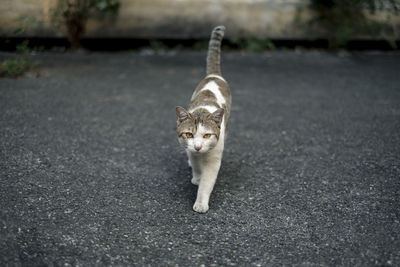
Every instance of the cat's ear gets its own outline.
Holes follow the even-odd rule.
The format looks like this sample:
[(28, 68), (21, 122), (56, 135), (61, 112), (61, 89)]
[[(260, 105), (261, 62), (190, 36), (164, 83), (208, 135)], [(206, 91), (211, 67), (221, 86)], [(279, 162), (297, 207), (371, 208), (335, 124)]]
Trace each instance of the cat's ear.
[(224, 113), (224, 109), (220, 108), (216, 110), (216, 111), (209, 115), (209, 118), (216, 122), (219, 128), (220, 126), (221, 125)]
[(176, 109), (176, 117), (178, 122), (180, 123), (185, 120), (191, 117), (190, 113), (183, 108), (184, 107), (177, 106)]

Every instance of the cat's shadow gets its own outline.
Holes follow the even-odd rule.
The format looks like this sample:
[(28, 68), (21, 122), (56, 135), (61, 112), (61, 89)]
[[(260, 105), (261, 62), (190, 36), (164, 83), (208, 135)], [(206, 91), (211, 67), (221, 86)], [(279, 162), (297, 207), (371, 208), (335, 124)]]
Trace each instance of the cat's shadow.
[(172, 158), (167, 155), (163, 158), (163, 164), (166, 168), (168, 184), (165, 189), (170, 197), (172, 202), (180, 202), (176, 204), (188, 204), (193, 205), (196, 198), (197, 187), (191, 183), (191, 175), (192, 177), (191, 168), (188, 166), (186, 154), (182, 153), (176, 153), (176, 157)]
[(241, 161), (234, 161), (230, 159), (223, 160), (214, 189), (215, 197), (215, 201), (218, 201), (219, 197), (223, 194), (228, 193), (233, 194), (237, 189), (241, 187), (243, 183), (243, 179), (241, 176)]
[[(166, 168), (168, 182), (173, 184), (167, 185), (166, 186), (165, 190), (169, 191), (168, 194), (172, 203), (177, 203), (177, 205), (182, 205), (192, 207), (196, 199), (198, 186), (191, 184), (192, 172), (188, 164), (188, 160), (185, 153), (176, 153), (177, 157), (171, 158), (166, 155), (163, 159), (163, 163)], [(227, 192), (235, 191), (240, 185), (240, 178), (241, 162), (232, 161), (231, 159), (223, 159), (216, 183), (210, 200), (213, 205), (218, 205), (219, 202), (223, 201), (223, 196)]]

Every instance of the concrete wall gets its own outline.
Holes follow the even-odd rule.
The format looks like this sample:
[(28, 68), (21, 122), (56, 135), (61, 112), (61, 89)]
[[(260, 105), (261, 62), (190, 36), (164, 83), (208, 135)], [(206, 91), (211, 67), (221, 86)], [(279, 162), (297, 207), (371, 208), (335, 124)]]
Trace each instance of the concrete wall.
[[(308, 38), (315, 37), (304, 31), (304, 26), (295, 23), (295, 17), (299, 8), (303, 9), (302, 16), (304, 20), (312, 16), (307, 8), (308, 0), (178, 0), (120, 0), (121, 5), (118, 16), (114, 18), (106, 18), (97, 16), (89, 20), (86, 37), (120, 37), (143, 38), (207, 38), (213, 26), (220, 24), (227, 26), (227, 37), (261, 36), (271, 38)], [(25, 36), (57, 37), (65, 36), (62, 28), (53, 26), (52, 11), (58, 0), (0, 0), (0, 35), (5, 36), (14, 36), (13, 30), (22, 26), (25, 30)], [(390, 16), (389, 21), (396, 30), (395, 36), (400, 40), (400, 16)], [(44, 23), (27, 23), (28, 18), (23, 22), (17, 20), (22, 17), (40, 19)], [(388, 14), (377, 14), (382, 20), (386, 20)]]

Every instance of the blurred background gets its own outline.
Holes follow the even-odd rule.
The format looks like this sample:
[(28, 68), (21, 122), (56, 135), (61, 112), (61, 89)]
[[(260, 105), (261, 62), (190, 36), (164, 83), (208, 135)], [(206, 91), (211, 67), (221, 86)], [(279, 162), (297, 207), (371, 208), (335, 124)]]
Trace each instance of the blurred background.
[(14, 50), (21, 40), (29, 39), (31, 44), (48, 48), (56, 46), (74, 48), (84, 47), (95, 50), (112, 50), (133, 49), (149, 45), (152, 49), (179, 48), (183, 47), (198, 49), (205, 48), (212, 27), (219, 24), (225, 24), (228, 28), (225, 45), (235, 49), (242, 49), (254, 52), (284, 47), (289, 48), (303, 47), (337, 49), (398, 49), (400, 34), (399, 0), (222, 0), (48, 0), (2, 0), (0, 7), (0, 33), (2, 50)]
[(206, 50), (211, 29), (217, 25), (223, 24), (228, 28), (223, 43), (223, 50), (235, 50), (253, 53), (283, 49), (321, 49), (335, 51), (358, 50), (398, 50), (400, 46), (400, 0), (210, 0), (196, 1), (192, 0), (2, 0), (0, 7), (0, 51), (8, 51), (17, 52), (18, 57), (0, 61), (0, 76), (16, 77), (38, 66), (31, 58), (32, 51), (139, 51), (152, 54), (181, 50)]

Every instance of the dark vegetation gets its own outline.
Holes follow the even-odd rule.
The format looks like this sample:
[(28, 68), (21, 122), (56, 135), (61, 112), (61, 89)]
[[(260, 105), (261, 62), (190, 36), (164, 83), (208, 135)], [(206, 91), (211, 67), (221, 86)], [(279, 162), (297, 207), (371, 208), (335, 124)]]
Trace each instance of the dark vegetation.
[(56, 25), (66, 27), (66, 35), (72, 49), (79, 49), (82, 47), (81, 40), (85, 32), (86, 28), (86, 23), (90, 16), (112, 15), (115, 16), (118, 12), (120, 5), (118, 1), (114, 0), (69, 0), (65, 1), (63, 0), (59, 0), (56, 8), (53, 12), (53, 15)]
[(39, 63), (33, 60), (30, 54), (32, 50), (29, 46), (29, 41), (25, 40), (16, 46), (16, 56), (13, 58), (5, 60), (0, 63), (0, 77), (8, 77), (15, 78), (22, 75), (27, 72), (33, 69), (39, 65)]
[(393, 49), (397, 48), (396, 42), (389, 36), (393, 36), (393, 29), (386, 23), (376, 21), (369, 16), (383, 10), (390, 13), (398, 13), (400, 5), (399, 0), (310, 0), (310, 8), (314, 13), (314, 17), (310, 20), (306, 26), (309, 31), (322, 31), (323, 35), (327, 37), (329, 49), (347, 48), (350, 41), (356, 39), (374, 37), (374, 39), (385, 39)]
[[(367, 50), (371, 49), (386, 50), (398, 49), (400, 44), (398, 40), (393, 39), (393, 28), (387, 23), (375, 21), (371, 15), (383, 10), (389, 14), (398, 14), (400, 6), (400, 1), (396, 0), (311, 0), (309, 8), (315, 13), (310, 21), (303, 20), (300, 9), (294, 22), (310, 33), (310, 40), (294, 40), (272, 39), (256, 37), (239, 38), (233, 39), (226, 38), (223, 45), (225, 50), (236, 50), (253, 53), (279, 49), (323, 49), (336, 50), (340, 49), (355, 50)], [(171, 50), (206, 50), (208, 45), (208, 39), (201, 40), (197, 39), (184, 40), (176, 39), (120, 39), (84, 38), (87, 20), (92, 17), (105, 17), (112, 18), (117, 15), (120, 7), (118, 0), (59, 0), (56, 8), (52, 10), (54, 25), (65, 31), (65, 38), (28, 38), (17, 37), (0, 39), (0, 46), (3, 51), (16, 51), (17, 55), (13, 58), (0, 62), (0, 76), (11, 77), (17, 77), (38, 66), (38, 63), (33, 61), (30, 55), (34, 50), (43, 49), (57, 51), (73, 50), (116, 51), (124, 50), (143, 51), (150, 53), (161, 53)], [(33, 26), (40, 27), (43, 22), (34, 18), (24, 17), (17, 19), (21, 26), (13, 32), (18, 36), (22, 36), (27, 28)], [(324, 39), (312, 39), (314, 36), (325, 36)]]
[[(202, 51), (207, 50), (208, 40), (190, 39), (157, 39), (151, 40), (145, 39), (123, 38), (83, 38), (80, 42), (83, 48), (89, 51), (135, 51), (150, 50), (156, 53), (174, 50), (181, 50)], [(250, 39), (233, 39), (235, 40), (224, 39), (223, 46), (223, 50), (241, 51), (254, 53), (273, 50), (296, 49), (319, 49), (324, 50), (329, 48), (329, 43), (327, 39), (302, 40), (272, 39), (267, 40), (254, 38)], [(377, 50), (388, 51), (393, 50), (393, 46), (386, 40), (382, 39), (380, 40), (351, 40), (346, 43), (346, 49), (351, 51), (368, 50)], [(29, 44), (33, 47), (40, 47), (48, 51), (62, 52), (67, 51), (70, 44), (66, 38), (29, 38)], [(27, 38), (9, 38), (7, 39), (0, 39), (0, 46), (3, 51), (16, 51), (16, 45)], [(398, 47), (400, 47), (400, 41), (392, 41)], [(250, 40), (255, 40), (256, 44), (252, 44)]]
[[(81, 40), (85, 32), (87, 19), (92, 16), (113, 15), (117, 15), (120, 3), (116, 0), (59, 0), (56, 8), (52, 10), (54, 23), (56, 27), (65, 28), (68, 43), (62, 40), (58, 43), (63, 47), (68, 47), (73, 50), (78, 50), (82, 48)], [(0, 77), (9, 77), (13, 78), (18, 77), (40, 65), (32, 59), (31, 52), (35, 50), (49, 48), (49, 45), (55, 41), (53, 40), (34, 38), (30, 40), (26, 38), (17, 38), (11, 39), (7, 38), (0, 41), (2, 50), (17, 51), (16, 57), (0, 62)], [(40, 27), (43, 22), (34, 18), (22, 17), (16, 21), (21, 25), (14, 32), (16, 36), (23, 34), (28, 27), (35, 26)]]

